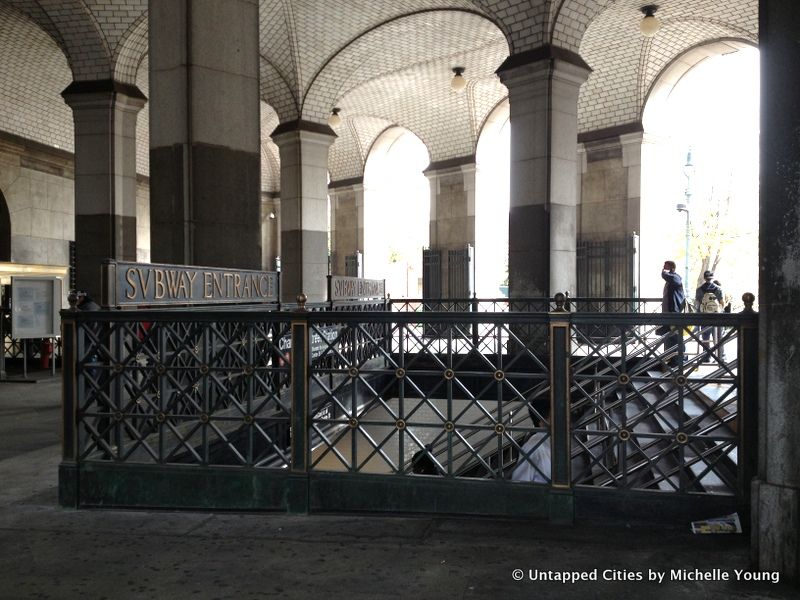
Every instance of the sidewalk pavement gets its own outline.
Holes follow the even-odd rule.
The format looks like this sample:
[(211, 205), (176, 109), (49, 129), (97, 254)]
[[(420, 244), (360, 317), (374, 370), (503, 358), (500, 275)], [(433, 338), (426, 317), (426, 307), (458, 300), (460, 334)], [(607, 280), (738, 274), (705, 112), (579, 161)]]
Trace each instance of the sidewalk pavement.
[[(577, 523), (572, 527), (556, 526), (543, 521), (363, 515), (307, 515), (63, 509), (57, 505), (57, 468), (60, 450), (60, 381), (46, 379), (36, 384), (0, 384), (0, 600), (255, 599), (515, 599), (584, 598), (713, 599), (798, 598), (798, 591), (783, 582), (753, 582), (749, 564), (749, 538), (745, 535), (691, 535), (687, 524), (671, 528), (621, 522)], [(564, 573), (584, 580), (563, 583)]]

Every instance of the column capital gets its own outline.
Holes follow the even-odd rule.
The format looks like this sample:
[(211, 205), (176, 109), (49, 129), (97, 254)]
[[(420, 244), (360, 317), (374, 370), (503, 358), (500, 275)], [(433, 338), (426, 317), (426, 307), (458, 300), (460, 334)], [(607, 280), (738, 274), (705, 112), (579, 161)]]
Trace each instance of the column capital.
[(300, 139), (307, 141), (314, 141), (331, 145), (337, 137), (332, 128), (327, 125), (305, 120), (295, 120), (281, 123), (277, 126), (270, 135), (275, 144), (279, 146)]
[(138, 111), (146, 104), (147, 98), (141, 90), (135, 85), (122, 83), (111, 79), (100, 80), (72, 81), (61, 93), (65, 103), (74, 110), (80, 108), (93, 108), (101, 104), (107, 107), (109, 100), (116, 102), (118, 106)]
[(352, 178), (331, 181), (328, 186), (329, 193), (333, 194), (345, 191), (363, 191), (364, 187), (363, 177), (354, 177)]
[(578, 142), (585, 144), (600, 141), (606, 141), (611, 139), (618, 140), (622, 140), (624, 136), (637, 135), (641, 138), (644, 131), (643, 125), (641, 121), (634, 121), (626, 124), (583, 132), (578, 135)]
[(516, 86), (534, 82), (552, 73), (558, 73), (560, 78), (567, 80), (579, 85), (586, 81), (591, 71), (589, 65), (576, 53), (566, 49), (547, 44), (531, 50), (511, 55), (500, 65), (496, 72), (505, 86), (510, 89)]
[(426, 177), (430, 178), (448, 171), (464, 171), (465, 167), (470, 167), (475, 168), (476, 162), (476, 156), (473, 154), (464, 156), (432, 162), (423, 172)]

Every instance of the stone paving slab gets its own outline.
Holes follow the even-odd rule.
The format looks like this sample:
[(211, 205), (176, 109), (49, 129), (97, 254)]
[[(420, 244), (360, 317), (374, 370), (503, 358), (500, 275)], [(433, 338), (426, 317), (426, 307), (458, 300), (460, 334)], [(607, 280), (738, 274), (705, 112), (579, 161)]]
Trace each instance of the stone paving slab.
[[(46, 446), (20, 451), (0, 462), (0, 600), (257, 599), (477, 599), (646, 598), (650, 600), (683, 598), (719, 600), (797, 598), (800, 592), (784, 584), (737, 581), (735, 570), (749, 570), (749, 541), (746, 535), (692, 535), (687, 527), (650, 526), (623, 522), (579, 523), (567, 528), (541, 521), (360, 515), (307, 515), (63, 509), (57, 505), (58, 436), (46, 420), (36, 420), (36, 408), (58, 405), (57, 386), (30, 386), (45, 395), (30, 400), (29, 417), (42, 429), (35, 436)], [(670, 580), (671, 570), (697, 580), (696, 572), (715, 581)], [(588, 579), (568, 584), (558, 580), (565, 571)], [(0, 420), (0, 438), (15, 426), (15, 420)], [(647, 581), (650, 571), (666, 574), (663, 582)], [(0, 394), (0, 415), (4, 403), (20, 404)]]
[[(562, 528), (545, 523), (396, 517), (259, 514), (172, 513), (92, 510), (77, 511), (41, 506), (36, 510), (10, 507), (0, 510), (0, 598), (109, 598), (465, 598), (797, 598), (797, 592), (783, 585), (717, 581), (624, 581), (624, 577), (648, 576), (648, 571), (683, 569), (712, 574), (715, 567), (735, 579), (734, 569), (747, 570), (749, 549), (743, 536), (693, 536), (686, 532), (605, 526)], [(557, 581), (513, 581), (514, 569), (547, 573), (576, 572), (599, 580), (564, 583)]]

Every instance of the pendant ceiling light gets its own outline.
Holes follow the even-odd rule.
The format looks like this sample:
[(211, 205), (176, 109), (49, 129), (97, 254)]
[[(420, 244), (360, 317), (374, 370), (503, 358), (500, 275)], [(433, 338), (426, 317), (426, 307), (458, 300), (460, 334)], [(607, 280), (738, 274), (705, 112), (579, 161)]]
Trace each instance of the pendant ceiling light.
[(332, 129), (337, 127), (341, 124), (342, 118), (338, 115), (341, 109), (336, 107), (332, 109), (331, 114), (328, 119), (328, 124)]
[(467, 83), (466, 79), (463, 77), (464, 67), (455, 67), (451, 70), (455, 73), (451, 81), (451, 88), (455, 91), (460, 92), (466, 87)]
[(645, 15), (640, 24), (640, 28), (641, 34), (645, 37), (653, 37), (658, 31), (661, 25), (660, 21), (654, 14), (659, 7), (656, 5), (647, 5), (640, 8), (640, 11)]

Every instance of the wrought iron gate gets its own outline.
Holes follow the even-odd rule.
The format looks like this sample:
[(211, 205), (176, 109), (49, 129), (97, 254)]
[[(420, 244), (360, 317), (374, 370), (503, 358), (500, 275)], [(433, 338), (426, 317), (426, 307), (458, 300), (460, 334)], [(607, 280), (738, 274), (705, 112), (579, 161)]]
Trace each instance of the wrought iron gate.
[(468, 298), (472, 296), (474, 292), (474, 248), (468, 244), (465, 248), (459, 249), (452, 249), (448, 251), (448, 297), (453, 298)]
[(345, 276), (352, 277), (363, 277), (363, 269), (362, 256), (361, 252), (356, 251), (354, 254), (346, 255), (345, 258)]
[(441, 257), (441, 250), (433, 248), (423, 248), (423, 297), (427, 299), (437, 299), (442, 298)]
[(577, 248), (577, 295), (581, 297), (621, 297), (634, 298), (639, 296), (639, 236), (634, 234), (623, 239), (599, 241), (587, 241), (579, 242)]

